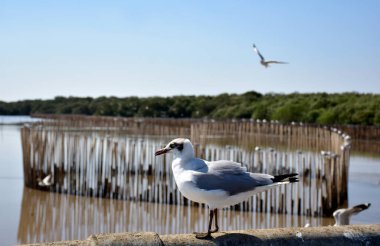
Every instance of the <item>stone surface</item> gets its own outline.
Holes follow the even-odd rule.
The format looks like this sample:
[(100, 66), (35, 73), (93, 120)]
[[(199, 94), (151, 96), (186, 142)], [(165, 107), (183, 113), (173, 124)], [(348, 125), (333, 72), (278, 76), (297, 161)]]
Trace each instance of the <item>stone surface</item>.
[(380, 225), (353, 225), (337, 227), (330, 226), (324, 227), (292, 228), (262, 229), (258, 230), (232, 231), (212, 234), (213, 239), (207, 240), (200, 240), (195, 238), (194, 235), (189, 234), (179, 235), (165, 235), (161, 236), (161, 239), (165, 245), (274, 245), (332, 245), (336, 246), (341, 245), (380, 245)]
[(101, 234), (95, 235), (90, 235), (86, 240), (66, 241), (37, 244), (32, 245), (55, 246), (87, 245), (92, 246), (119, 246), (126, 245), (130, 246), (147, 245), (152, 245), (156, 246), (163, 245), (274, 245), (332, 245), (336, 246), (343, 245), (380, 245), (380, 224), (374, 225), (355, 225), (335, 227), (331, 226), (323, 227), (293, 228), (282, 228), (253, 230), (235, 231), (221, 232), (212, 234), (212, 238), (206, 240), (196, 239), (194, 234), (159, 235), (152, 232), (130, 233)]
[(92, 235), (86, 240), (91, 242), (91, 245), (102, 246), (120, 246), (124, 245), (129, 246), (140, 246), (144, 245), (159, 246), (163, 245), (163, 244), (158, 234), (153, 232), (144, 232), (140, 233), (124, 233), (104, 234)]

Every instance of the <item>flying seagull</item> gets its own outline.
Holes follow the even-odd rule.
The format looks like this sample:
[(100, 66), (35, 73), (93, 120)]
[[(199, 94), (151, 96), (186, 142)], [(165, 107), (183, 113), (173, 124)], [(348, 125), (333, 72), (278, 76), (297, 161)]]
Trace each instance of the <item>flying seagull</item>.
[[(213, 161), (207, 161), (195, 157), (193, 146), (189, 139), (178, 138), (173, 140), (163, 148), (156, 151), (156, 156), (171, 152), (175, 155), (172, 164), (172, 169), (177, 186), (183, 196), (195, 202), (207, 204), (210, 209), (208, 231), (205, 233), (195, 233), (197, 238), (202, 239), (211, 237), (211, 233), (219, 231), (218, 220), (218, 209), (231, 206), (241, 202), (253, 195), (278, 185), (296, 182), (298, 182), (297, 173), (274, 176), (260, 173), (250, 173), (239, 163), (225, 160)], [(214, 215), (215, 217), (215, 229), (211, 231)]]
[(253, 48), (255, 52), (259, 55), (260, 59), (260, 61), (261, 65), (262, 65), (266, 68), (268, 68), (270, 63), (275, 64), (289, 64), (286, 62), (272, 60), (270, 61), (266, 61), (264, 57), (262, 55), (257, 48), (255, 44), (253, 44)]
[(50, 173), (49, 175), (47, 175), (43, 180), (42, 178), (42, 182), (39, 178), (38, 180), (38, 182), (39, 180), (38, 185), (42, 187), (47, 187), (52, 185), (53, 184), (51, 179), (52, 177)]
[(350, 224), (350, 220), (352, 216), (357, 214), (369, 208), (371, 204), (370, 203), (367, 203), (358, 205), (355, 206), (350, 208), (340, 209), (334, 211), (333, 216), (335, 220), (335, 222), (334, 226), (348, 225)]

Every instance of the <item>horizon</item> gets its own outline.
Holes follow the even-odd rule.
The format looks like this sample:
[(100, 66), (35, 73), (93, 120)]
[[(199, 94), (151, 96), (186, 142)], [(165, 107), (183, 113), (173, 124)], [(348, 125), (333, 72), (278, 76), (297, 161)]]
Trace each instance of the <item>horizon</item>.
[[(326, 0), (311, 3), (292, 0), (287, 2), (215, 1), (204, 2), (150, 1), (141, 2), (129, 1), (80, 1), (69, 0), (64, 2), (45, 1), (5, 0), (0, 3), (0, 58), (0, 78), (1, 84), (0, 101), (10, 102), (28, 100), (50, 100), (56, 96), (89, 97), (168, 97), (182, 95), (218, 95), (223, 93), (238, 94), (253, 90), (262, 94), (321, 93), (380, 93), (380, 64), (377, 60), (380, 55), (380, 36), (377, 25), (380, 21), (380, 2), (372, 0), (358, 2), (341, 0), (332, 2)], [(252, 48), (254, 42), (266, 59), (286, 61), (290, 64), (274, 64), (267, 69), (260, 65), (259, 58)]]
[(339, 95), (346, 94), (373, 95), (380, 95), (380, 93), (364, 92), (351, 91), (341, 92), (297, 92), (298, 91), (288, 93), (276, 92), (271, 92), (263, 93), (251, 90), (252, 91), (248, 91), (239, 93), (229, 92), (223, 92), (216, 94), (197, 94), (199, 95), (191, 94), (181, 94), (164, 96), (162, 95), (157, 95), (137, 96), (133, 95), (127, 96), (114, 96), (112, 95), (108, 96), (104, 95), (96, 96), (75, 96), (71, 95), (65, 96), (61, 95), (57, 95), (51, 98), (39, 98), (29, 99), (31, 98), (25, 99), (20, 99), (13, 101), (6, 101), (0, 100), (0, 102), (11, 103), (22, 101), (31, 101), (40, 100), (45, 101), (50, 100), (54, 100), (57, 98), (62, 97), (66, 99), (73, 98), (82, 98), (80, 99), (87, 98), (96, 99), (104, 97), (105, 98), (111, 98), (113, 97), (119, 99), (135, 97), (140, 99), (157, 97), (161, 98), (182, 97), (180, 96), (189, 97), (193, 96), (196, 97), (203, 97), (201, 96), (208, 97), (206, 96), (215, 97), (223, 94), (234, 95), (242, 95), (246, 93), (253, 92), (257, 93), (263, 96), (274, 95), (286, 95), (284, 96), (295, 94), (303, 95), (322, 94), (332, 95), (337, 94)]

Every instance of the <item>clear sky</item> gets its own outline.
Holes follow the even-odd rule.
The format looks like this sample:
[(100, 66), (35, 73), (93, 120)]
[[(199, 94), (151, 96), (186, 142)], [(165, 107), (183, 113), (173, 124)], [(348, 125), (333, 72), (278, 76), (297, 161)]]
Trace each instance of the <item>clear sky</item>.
[[(380, 0), (371, 0), (261, 1), (246, 0), (216, 1), (191, 0), (187, 1), (122, 1), (66, 0), (62, 1), (46, 0), (0, 0), (0, 101), (10, 101), (41, 98), (45, 99), (57, 96), (149, 96), (156, 95), (161, 96), (198, 94), (241, 93), (252, 89), (261, 93), (322, 92), (340, 92), (351, 91), (380, 93)], [(252, 42), (256, 44), (265, 58), (287, 61), (288, 65), (274, 65), (267, 70), (259, 64), (259, 59), (252, 49)]]

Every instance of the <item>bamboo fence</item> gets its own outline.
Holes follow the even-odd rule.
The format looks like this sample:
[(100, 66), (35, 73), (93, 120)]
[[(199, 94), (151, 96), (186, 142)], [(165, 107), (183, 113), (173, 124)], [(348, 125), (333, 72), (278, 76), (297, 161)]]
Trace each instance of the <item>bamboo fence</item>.
[[(68, 194), (183, 205), (197, 205), (183, 197), (178, 190), (171, 172), (172, 156), (154, 157), (155, 151), (163, 146), (171, 139), (179, 136), (192, 138), (197, 156), (209, 160), (227, 159), (242, 163), (250, 172), (261, 172), (275, 175), (292, 172), (299, 172), (301, 181), (299, 183), (277, 187), (252, 197), (231, 208), (237, 210), (319, 216), (324, 215), (330, 216), (335, 209), (347, 203), (347, 188), (350, 142), (334, 129), (295, 124), (286, 125), (271, 123), (262, 124), (251, 121), (227, 121), (221, 122), (209, 121), (150, 119), (98, 119), (94, 117), (86, 117), (45, 121), (26, 126), (21, 130), (24, 164), (24, 180), (27, 187)], [(53, 176), (53, 185), (49, 187), (39, 187), (38, 180), (49, 174)]]

